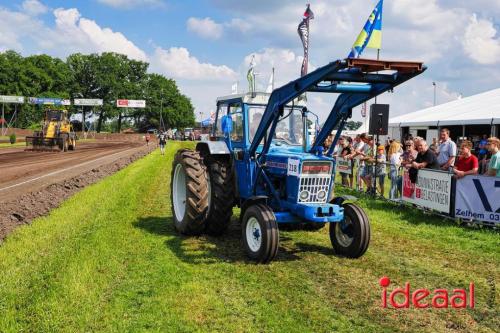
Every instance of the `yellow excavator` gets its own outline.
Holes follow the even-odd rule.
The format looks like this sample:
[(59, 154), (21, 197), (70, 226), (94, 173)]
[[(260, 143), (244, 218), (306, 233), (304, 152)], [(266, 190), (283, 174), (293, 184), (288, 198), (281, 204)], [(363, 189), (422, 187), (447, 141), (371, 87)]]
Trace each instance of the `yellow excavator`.
[(73, 129), (69, 119), (67, 110), (48, 110), (46, 111), (41, 131), (35, 131), (33, 136), (26, 137), (26, 142), (27, 150), (40, 151), (53, 151), (58, 150), (62, 152), (76, 149), (77, 136)]

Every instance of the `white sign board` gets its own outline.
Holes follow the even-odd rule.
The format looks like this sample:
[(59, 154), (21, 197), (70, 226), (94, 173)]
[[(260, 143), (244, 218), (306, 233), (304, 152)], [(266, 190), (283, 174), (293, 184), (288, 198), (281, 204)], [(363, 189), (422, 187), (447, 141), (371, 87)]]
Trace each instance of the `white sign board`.
[(116, 105), (117, 107), (134, 108), (145, 108), (146, 106), (146, 101), (144, 100), (135, 100), (119, 99), (118, 101), (117, 99)]
[(289, 158), (288, 160), (287, 175), (295, 176), (299, 176), (299, 165), (300, 161), (297, 159)]
[(102, 106), (103, 104), (103, 100), (101, 99), (74, 99), (74, 105), (77, 106)]
[(428, 208), (445, 213), (450, 213), (451, 188), (452, 174), (447, 172), (443, 172), (435, 170), (426, 169), (418, 170), (417, 181), (414, 185), (411, 182), (408, 173), (405, 171), (403, 178), (403, 200), (419, 206)]
[(500, 178), (475, 175), (473, 176), (467, 176), (458, 180), (456, 184), (455, 211), (455, 217), (491, 222), (496, 223), (500, 223)]
[(352, 160), (350, 159), (345, 159), (341, 157), (337, 157), (336, 160), (336, 169), (341, 173), (348, 174), (352, 174)]
[(11, 103), (20, 104), (24, 103), (24, 97), (20, 96), (6, 96), (0, 95), (0, 103)]

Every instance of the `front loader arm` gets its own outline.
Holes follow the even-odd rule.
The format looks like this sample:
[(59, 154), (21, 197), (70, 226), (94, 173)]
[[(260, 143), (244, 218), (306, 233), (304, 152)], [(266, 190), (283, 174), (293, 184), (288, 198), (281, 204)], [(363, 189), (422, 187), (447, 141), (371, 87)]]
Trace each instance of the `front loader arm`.
[[(294, 99), (306, 92), (335, 93), (341, 93), (329, 114), (324, 126), (318, 135), (310, 151), (314, 153), (318, 151), (318, 147), (322, 145), (335, 126), (342, 124), (351, 116), (351, 109), (367, 101), (424, 72), (427, 68), (420, 62), (408, 62), (349, 58), (335, 61), (291, 82), (273, 91), (270, 98), (249, 150), (249, 154), (252, 158), (267, 132), (268, 138), (262, 150), (264, 157), (268, 150), (278, 121), (283, 112), (284, 107)], [(390, 71), (392, 73), (377, 73), (380, 72)]]

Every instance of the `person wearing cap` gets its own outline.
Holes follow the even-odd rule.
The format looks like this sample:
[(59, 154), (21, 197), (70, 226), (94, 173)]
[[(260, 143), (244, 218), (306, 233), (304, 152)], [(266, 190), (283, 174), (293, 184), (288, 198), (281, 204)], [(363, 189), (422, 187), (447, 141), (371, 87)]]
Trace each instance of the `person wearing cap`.
[(500, 178), (500, 141), (498, 138), (494, 137), (490, 137), (488, 140), (488, 144), (487, 145), (488, 149), (491, 154), (491, 156), (488, 169), (488, 175), (490, 176), (494, 176), (498, 178)]

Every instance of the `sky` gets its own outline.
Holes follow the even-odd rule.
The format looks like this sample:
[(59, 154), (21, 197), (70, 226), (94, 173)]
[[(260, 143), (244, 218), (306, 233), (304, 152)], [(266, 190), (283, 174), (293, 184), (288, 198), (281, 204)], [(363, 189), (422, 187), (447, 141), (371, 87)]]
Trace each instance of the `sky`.
[[(305, 1), (285, 0), (186, 0), (182, 1), (166, 0), (0, 0), (0, 52), (11, 49), (25, 56), (44, 53), (62, 58), (76, 52), (85, 53), (116, 52), (150, 63), (149, 71), (162, 74), (176, 80), (179, 87), (193, 102), (197, 119), (206, 119), (215, 108), (215, 101), (218, 96), (230, 95), (233, 83), (239, 82), (239, 92), (248, 91), (246, 74), (251, 58), (255, 56), (258, 90), (265, 90), (273, 67), (275, 68), (275, 85), (279, 86), (299, 77), (303, 52), (297, 29), (306, 5)], [(385, 0), (383, 12), (381, 59), (423, 61), (429, 69), (425, 73), (379, 98), (377, 102), (390, 104), (390, 116), (396, 116), (433, 105), (434, 88), (431, 82), (436, 82), (437, 104), (500, 87), (500, 0)], [(310, 24), (309, 70), (346, 57), (353, 43), (378, 0), (311, 0), (310, 4), (315, 17)], [(323, 94), (309, 94), (308, 107), (325, 119), (335, 99), (335, 95)], [(366, 49), (362, 57), (376, 58), (376, 50)], [(359, 108), (353, 111), (354, 120), (362, 120)]]

